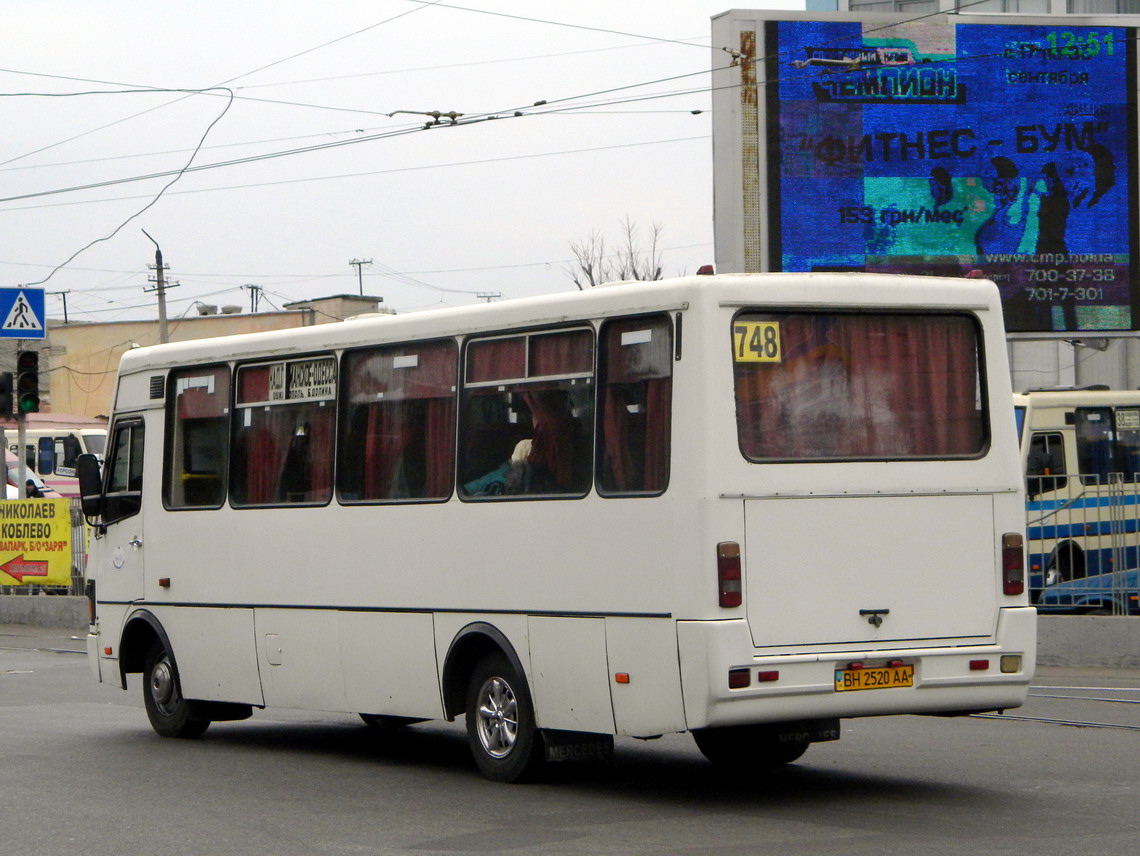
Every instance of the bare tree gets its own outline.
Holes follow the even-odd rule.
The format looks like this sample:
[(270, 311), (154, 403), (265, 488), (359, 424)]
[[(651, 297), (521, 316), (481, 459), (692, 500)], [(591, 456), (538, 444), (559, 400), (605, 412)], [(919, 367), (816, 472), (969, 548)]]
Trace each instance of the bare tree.
[(567, 267), (567, 274), (580, 290), (613, 281), (651, 281), (662, 279), (661, 254), (657, 244), (664, 227), (654, 222), (644, 243), (640, 241), (637, 225), (627, 215), (621, 223), (623, 233), (616, 250), (608, 252), (604, 235), (595, 228), (585, 239), (569, 242), (575, 260)]

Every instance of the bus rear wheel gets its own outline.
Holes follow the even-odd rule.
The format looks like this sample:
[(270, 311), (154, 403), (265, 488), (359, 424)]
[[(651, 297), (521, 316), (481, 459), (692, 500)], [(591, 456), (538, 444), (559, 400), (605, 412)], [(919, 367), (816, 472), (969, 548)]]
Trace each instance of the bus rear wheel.
[(807, 751), (810, 741), (781, 741), (779, 733), (769, 726), (757, 725), (753, 726), (736, 726), (693, 730), (692, 734), (699, 750), (712, 763), (722, 767), (739, 770), (777, 767), (797, 761)]
[(208, 727), (211, 721), (195, 717), (192, 704), (182, 697), (179, 675), (171, 654), (161, 642), (155, 642), (145, 658), (143, 677), (143, 688), (144, 702), (149, 720), (154, 730), (163, 737), (190, 738), (200, 736)]
[(507, 783), (527, 780), (536, 776), (545, 762), (545, 748), (541, 734), (535, 726), (533, 705), (525, 681), (503, 654), (497, 652), (485, 656), (476, 666), (469, 681), (466, 699), (466, 727), (469, 746), (476, 764), (482, 774), (490, 780)]

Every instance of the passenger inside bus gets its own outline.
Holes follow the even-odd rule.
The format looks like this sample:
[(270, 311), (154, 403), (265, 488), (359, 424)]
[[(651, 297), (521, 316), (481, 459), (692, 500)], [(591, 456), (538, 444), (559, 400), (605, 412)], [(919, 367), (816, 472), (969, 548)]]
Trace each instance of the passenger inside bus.
[(572, 411), (567, 390), (555, 389), (522, 392), (519, 397), (530, 417), (531, 436), (516, 441), (509, 457), (489, 472), (463, 485), (463, 493), (469, 496), (486, 496), (520, 494), (567, 493), (577, 492), (576, 479), (580, 426)]

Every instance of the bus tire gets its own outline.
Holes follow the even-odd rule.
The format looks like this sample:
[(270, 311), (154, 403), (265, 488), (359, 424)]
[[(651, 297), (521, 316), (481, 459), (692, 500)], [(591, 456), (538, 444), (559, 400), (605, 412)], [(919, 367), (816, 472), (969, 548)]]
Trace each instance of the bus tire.
[(183, 698), (177, 668), (169, 650), (157, 639), (148, 652), (144, 663), (143, 680), (143, 694), (147, 715), (154, 730), (161, 736), (177, 738), (191, 738), (200, 736), (208, 727), (211, 721), (195, 717), (192, 703)]
[(542, 737), (535, 725), (533, 704), (526, 683), (501, 652), (496, 651), (487, 655), (478, 662), (471, 675), (466, 696), (466, 728), (469, 747), (479, 771), (489, 780), (506, 783), (517, 782), (534, 778), (545, 763), (545, 749)]
[(726, 768), (739, 770), (777, 767), (797, 761), (807, 751), (810, 741), (781, 742), (776, 731), (768, 726), (756, 725), (701, 729), (696, 729), (691, 732), (699, 750), (713, 764)]

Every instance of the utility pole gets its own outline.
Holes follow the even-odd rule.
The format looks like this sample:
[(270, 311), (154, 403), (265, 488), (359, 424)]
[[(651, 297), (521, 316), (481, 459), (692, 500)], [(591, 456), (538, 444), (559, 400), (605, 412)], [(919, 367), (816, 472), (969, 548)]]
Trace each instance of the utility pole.
[[(156, 288), (143, 290), (147, 292), (153, 291), (157, 292), (159, 320), (159, 343), (168, 343), (168, 334), (165, 295), (166, 284), (164, 274), (166, 268), (163, 263), (161, 250), (157, 242), (146, 231), (142, 230), (144, 235), (155, 244), (156, 249), (155, 256), (155, 264), (156, 276), (154, 280)], [(177, 283), (170, 286), (175, 287)]]
[(69, 323), (67, 303), (67, 295), (69, 294), (69, 290), (63, 290), (65, 291), (51, 292), (46, 293), (53, 296), (57, 295), (62, 297), (64, 320), (65, 325)]
[(243, 288), (249, 289), (250, 293), (250, 313), (256, 313), (259, 305), (262, 287), (255, 284), (243, 284)]
[(349, 262), (349, 264), (357, 268), (360, 296), (363, 296), (362, 272), (362, 268), (364, 265), (373, 263), (371, 259), (359, 260), (354, 259)]

